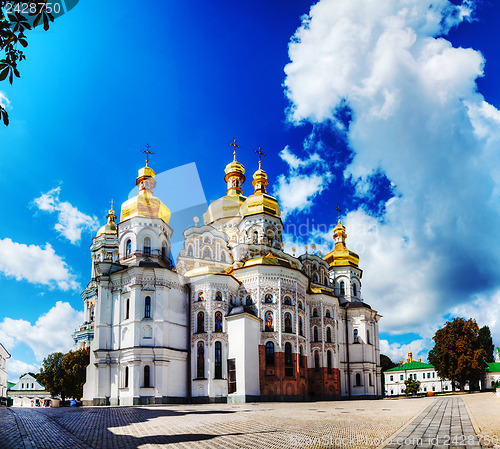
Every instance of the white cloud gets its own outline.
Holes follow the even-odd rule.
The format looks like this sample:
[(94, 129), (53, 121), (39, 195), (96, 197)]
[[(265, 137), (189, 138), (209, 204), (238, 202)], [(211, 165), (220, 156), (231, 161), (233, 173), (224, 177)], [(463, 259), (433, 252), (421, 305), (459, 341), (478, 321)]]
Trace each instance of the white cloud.
[(58, 221), (55, 226), (56, 231), (69, 240), (74, 244), (80, 241), (82, 232), (87, 231), (91, 232), (96, 230), (100, 227), (96, 216), (91, 217), (81, 212), (68, 202), (61, 202), (59, 199), (61, 188), (57, 187), (35, 199), (34, 202), (39, 209), (51, 213), (58, 212)]
[(33, 326), (29, 321), (20, 319), (16, 320), (6, 317), (0, 324), (0, 339), (9, 352), (18, 344), (23, 343), (27, 345), (33, 350), (36, 360), (40, 362), (50, 353), (58, 351), (65, 352), (72, 348), (73, 342), (71, 335), (83, 320), (83, 312), (76, 311), (68, 302), (57, 301), (55, 306), (50, 309), (47, 313), (40, 316)]
[(8, 380), (16, 383), (20, 376), (26, 373), (30, 372), (36, 374), (40, 371), (40, 366), (23, 362), (23, 361), (12, 358), (7, 360), (6, 368), (7, 372)]
[(1, 91), (0, 92), (0, 106), (6, 109), (10, 106), (10, 102), (5, 92)]
[(408, 344), (389, 343), (387, 340), (381, 339), (380, 342), (380, 352), (388, 356), (394, 363), (398, 363), (402, 360), (406, 362), (409, 352), (412, 352), (412, 356), (413, 360), (418, 360), (420, 357), (422, 361), (426, 360), (428, 352), (433, 346), (432, 341), (421, 339), (415, 340)]
[(301, 159), (291, 152), (287, 145), (279, 154), (283, 161), (287, 163), (289, 167), (288, 174), (278, 176), (274, 193), (279, 200), (282, 210), (282, 217), (284, 218), (289, 214), (295, 212), (307, 211), (313, 203), (314, 198), (318, 195), (328, 186), (334, 176), (328, 171), (324, 169), (324, 165), (322, 159), (317, 153), (311, 153), (307, 159)]
[(0, 259), (0, 272), (9, 277), (13, 277), (17, 280), (26, 280), (31, 283), (36, 284), (40, 284), (52, 287), (57, 287), (63, 290), (78, 289), (79, 285), (75, 280), (74, 276), (69, 270), (67, 265), (60, 256), (57, 255), (50, 244), (46, 243), (45, 247), (41, 247), (36, 245), (28, 245), (15, 242), (8, 238), (0, 239), (0, 253), (2, 256)]
[[(487, 298), (500, 287), (500, 242), (496, 234), (500, 223), (500, 112), (477, 92), (476, 78), (483, 76), (484, 59), (477, 50), (455, 47), (443, 37), (451, 27), (470, 17), (471, 2), (456, 6), (445, 0), (389, 0), (382, 2), (363, 0), (321, 0), (311, 8), (289, 47), (290, 63), (285, 69), (287, 76), (284, 84), (291, 103), (289, 118), (292, 122), (341, 122), (341, 111), (348, 107), (352, 118), (345, 133), (354, 157), (343, 175), (355, 186), (360, 197), (370, 201), (371, 177), (378, 172), (385, 174), (392, 184), (396, 196), (387, 202), (384, 215), (378, 220), (363, 209), (350, 213), (346, 219), (350, 245), (359, 244), (360, 263), (364, 271), (364, 298), (383, 315), (381, 330), (394, 333), (419, 332), (424, 336), (432, 335), (443, 316), (480, 297)], [(357, 228), (368, 229), (364, 235), (352, 236)], [(494, 336), (500, 342), (500, 328)]]

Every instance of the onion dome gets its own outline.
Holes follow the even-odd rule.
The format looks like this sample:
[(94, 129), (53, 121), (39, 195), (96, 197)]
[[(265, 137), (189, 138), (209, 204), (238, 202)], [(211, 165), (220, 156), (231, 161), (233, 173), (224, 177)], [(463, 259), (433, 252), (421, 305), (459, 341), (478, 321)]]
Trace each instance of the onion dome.
[(121, 211), (121, 216), (120, 220), (123, 221), (134, 217), (155, 218), (161, 218), (167, 225), (171, 215), (170, 210), (158, 198), (154, 197), (153, 190), (156, 186), (155, 173), (153, 169), (148, 166), (148, 161), (146, 161), (146, 166), (142, 168), (138, 172), (138, 176), (136, 180), (136, 185), (140, 187), (138, 195), (128, 200), (122, 204)]
[(96, 235), (96, 239), (97, 238), (104, 234), (109, 235), (116, 235), (117, 233), (117, 228), (115, 223), (116, 217), (115, 212), (111, 206), (107, 215), (108, 222), (103, 226), (100, 228)]
[(242, 186), (245, 180), (245, 175), (244, 177), (245, 170), (243, 165), (236, 160), (236, 152), (234, 152), (234, 157), (233, 161), (226, 166), (225, 171), (225, 175), (224, 179), (227, 184), (227, 195), (242, 195), (243, 193)]
[(325, 255), (323, 259), (328, 262), (330, 266), (344, 266), (348, 265), (358, 267), (359, 261), (359, 256), (355, 253), (347, 249), (346, 244), (346, 237), (347, 239), (346, 228), (342, 224), (339, 216), (338, 224), (335, 227), (333, 236), (335, 244), (334, 250)]
[(254, 173), (252, 185), (254, 186), (254, 194), (249, 196), (241, 207), (241, 215), (246, 216), (261, 213), (267, 213), (279, 217), (281, 213), (277, 199), (267, 194), (267, 186), (269, 183), (267, 177), (267, 173), (262, 169), (260, 159), (259, 162), (259, 169)]

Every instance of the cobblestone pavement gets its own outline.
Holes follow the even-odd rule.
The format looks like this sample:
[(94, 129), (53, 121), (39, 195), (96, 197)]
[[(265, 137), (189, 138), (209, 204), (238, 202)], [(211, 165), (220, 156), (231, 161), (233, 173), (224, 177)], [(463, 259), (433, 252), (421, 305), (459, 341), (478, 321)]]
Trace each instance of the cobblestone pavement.
[(500, 398), (493, 393), (488, 392), (486, 393), (475, 393), (462, 396), (471, 417), (476, 433), (480, 436), (483, 447), (491, 447), (500, 448)]
[(267, 403), (188, 405), (144, 407), (96, 407), (49, 409), (17, 408), (0, 409), (0, 448), (32, 449), (37, 448), (108, 448), (112, 449), (145, 448), (311, 448), (332, 447), (355, 448), (375, 448), (429, 405), (435, 402), (435, 398), (418, 398), (409, 400), (394, 400), (293, 403)]
[(480, 439), (476, 434), (467, 410), (461, 396), (451, 396), (437, 399), (434, 403), (430, 405), (422, 412), (401, 432), (392, 438), (394, 443), (386, 445), (386, 449), (393, 448), (409, 449), (412, 448), (462, 448), (466, 449), (473, 448), (481, 448)]

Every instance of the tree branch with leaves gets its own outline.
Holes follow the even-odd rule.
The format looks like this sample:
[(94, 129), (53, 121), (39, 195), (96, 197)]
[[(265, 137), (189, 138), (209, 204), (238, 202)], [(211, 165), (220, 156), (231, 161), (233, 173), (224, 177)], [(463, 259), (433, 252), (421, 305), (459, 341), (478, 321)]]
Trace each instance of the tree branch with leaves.
[[(54, 18), (47, 8), (47, 0), (39, 0), (35, 3), (31, 2), (15, 0), (0, 0), (0, 59), (0, 81), (8, 80), (12, 86), (14, 77), (20, 78), (20, 73), (18, 67), (19, 62), (24, 61), (26, 57), (23, 49), (28, 46), (28, 41), (25, 32), (43, 24), (43, 28), (47, 31)], [(9, 116), (4, 105), (0, 104), (0, 118), (7, 127), (9, 123)]]

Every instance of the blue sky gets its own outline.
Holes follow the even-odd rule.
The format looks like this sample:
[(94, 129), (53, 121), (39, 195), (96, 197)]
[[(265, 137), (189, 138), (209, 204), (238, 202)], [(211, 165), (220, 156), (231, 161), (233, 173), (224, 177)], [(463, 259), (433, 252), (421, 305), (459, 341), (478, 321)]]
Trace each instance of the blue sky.
[[(500, 9), (493, 1), (459, 2), (415, 0), (389, 0), (382, 5), (368, 0), (203, 1), (163, 2), (108, 1), (104, 11), (101, 2), (86, 0), (55, 21), (48, 32), (37, 30), (30, 33), (26, 59), (13, 86), (0, 82), (0, 101), (7, 103), (12, 125), (0, 128), (0, 188), (4, 192), (0, 230), (0, 340), (10, 352), (9, 379), (39, 367), (42, 358), (55, 350), (69, 350), (71, 332), (81, 320), (81, 294), (90, 274), (89, 244), (97, 226), (103, 225), (111, 197), (118, 205), (127, 199), (144, 159), (140, 152), (148, 142), (152, 147), (151, 164), (158, 174), (194, 162), (193, 178), (201, 179), (202, 192), (196, 193), (210, 202), (224, 194), (223, 169), (232, 157), (230, 143), (235, 136), (241, 146), (238, 156), (250, 175), (257, 167), (257, 146), (267, 153), (263, 163), (270, 179), (270, 191), (278, 197), (284, 213), (288, 249), (314, 243), (324, 252), (332, 248), (331, 230), (336, 220), (336, 206), (341, 203), (350, 248), (360, 253), (364, 299), (384, 316), (380, 323), (382, 351), (397, 360), (410, 348), (425, 358), (435, 331), (450, 315), (472, 317), (492, 328), (496, 342), (500, 344), (500, 324), (494, 311), (500, 309), (499, 241), (496, 231), (500, 222), (500, 111), (500, 63), (496, 54)], [(244, 192), (252, 191), (248, 181)]]

